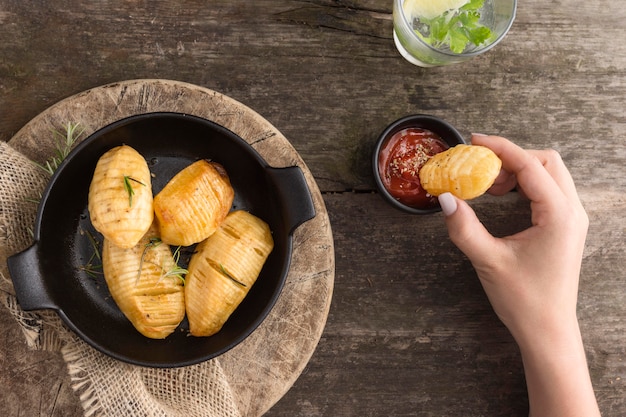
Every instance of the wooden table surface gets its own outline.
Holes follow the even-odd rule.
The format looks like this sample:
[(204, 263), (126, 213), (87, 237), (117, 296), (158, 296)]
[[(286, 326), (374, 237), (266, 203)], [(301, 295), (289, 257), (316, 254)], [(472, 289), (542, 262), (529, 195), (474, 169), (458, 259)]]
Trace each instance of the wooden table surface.
[[(560, 151), (573, 176), (591, 220), (580, 285), (579, 316), (595, 390), (604, 416), (626, 416), (626, 198), (626, 104), (626, 9), (609, 0), (519, 1), (516, 21), (505, 40), (492, 51), (469, 62), (448, 67), (425, 69), (406, 63), (396, 51), (392, 39), (391, 0), (277, 0), (97, 1), (60, 0), (48, 1), (0, 0), (0, 140), (7, 141), (37, 114), (66, 97), (97, 86), (127, 79), (158, 78), (183, 81), (216, 90), (254, 109), (285, 135), (307, 164), (324, 197), (335, 240), (336, 271), (334, 293), (326, 327), (313, 357), (290, 391), (266, 415), (271, 416), (520, 416), (528, 413), (526, 390), (517, 346), (495, 316), (469, 262), (448, 240), (441, 214), (414, 217), (389, 208), (375, 191), (370, 162), (375, 139), (388, 123), (408, 114), (427, 113), (446, 119), (468, 137), (470, 131), (502, 135), (527, 148), (553, 148)], [(3, 309), (0, 314), (3, 335), (0, 342), (0, 408), (5, 416), (78, 416), (83, 414), (59, 354), (25, 350), (25, 342), (15, 320)], [(501, 198), (483, 197), (471, 203), (493, 234), (504, 235), (528, 225), (528, 206), (514, 193)]]

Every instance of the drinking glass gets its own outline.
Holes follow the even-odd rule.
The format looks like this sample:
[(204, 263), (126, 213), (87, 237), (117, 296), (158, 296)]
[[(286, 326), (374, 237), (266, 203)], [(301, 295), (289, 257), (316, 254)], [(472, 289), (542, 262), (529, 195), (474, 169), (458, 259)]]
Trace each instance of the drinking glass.
[[(435, 46), (428, 43), (423, 36), (419, 35), (416, 30), (421, 27), (418, 19), (407, 15), (403, 7), (404, 0), (393, 0), (393, 14), (394, 30), (393, 35), (395, 44), (399, 52), (405, 59), (413, 64), (423, 67), (439, 66), (462, 62), (486, 52), (499, 43), (505, 37), (515, 19), (517, 0), (485, 0), (484, 4), (480, 10), (480, 24), (490, 29), (492, 35), (486, 42), (477, 46), (473, 45), (465, 48), (461, 53), (453, 52), (447, 45)], [(423, 25), (422, 30), (429, 31), (428, 27)]]

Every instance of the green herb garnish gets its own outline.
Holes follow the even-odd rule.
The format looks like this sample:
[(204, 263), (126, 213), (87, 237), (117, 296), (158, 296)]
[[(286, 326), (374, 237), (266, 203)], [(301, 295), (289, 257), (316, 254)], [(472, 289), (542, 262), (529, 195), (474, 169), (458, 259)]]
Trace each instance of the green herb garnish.
[(143, 186), (147, 186), (144, 183), (129, 176), (123, 176), (124, 186), (125, 191), (128, 193), (129, 197), (129, 207), (132, 207), (132, 199), (135, 193), (133, 188), (131, 182), (132, 181), (139, 184)]
[(457, 10), (451, 10), (431, 19), (421, 18), (419, 20), (418, 27), (415, 31), (419, 37), (432, 46), (438, 48), (449, 47), (452, 52), (457, 53), (462, 53), (470, 43), (478, 47), (491, 39), (493, 35), (490, 29), (479, 22), (481, 16), (479, 11), (483, 6), (485, 0), (470, 0), (469, 2)]
[(83, 271), (93, 278), (97, 278), (99, 276), (103, 274), (102, 258), (101, 260), (99, 243), (89, 231), (85, 230), (86, 231), (81, 230), (81, 235), (86, 235), (92, 247), (93, 252), (90, 258), (85, 265), (79, 269)]
[[(159, 281), (164, 278), (169, 277), (175, 277), (181, 280), (184, 285), (185, 281), (184, 275), (188, 274), (188, 270), (179, 266), (178, 263), (180, 259), (180, 251), (181, 247), (179, 245), (175, 251), (174, 250), (173, 256), (174, 266), (167, 270), (161, 265), (156, 265), (162, 270), (162, 274)], [(146, 254), (149, 250), (158, 246), (162, 244), (162, 240), (158, 237), (151, 237), (145, 245), (139, 265), (137, 278), (136, 282), (138, 282), (140, 278)]]
[(77, 139), (81, 136), (84, 130), (79, 123), (68, 122), (65, 128), (65, 132), (64, 134), (58, 131), (53, 131), (53, 136), (55, 143), (55, 155), (43, 164), (34, 163), (51, 176), (70, 152)]
[[(76, 123), (68, 122), (65, 128), (65, 134), (55, 130), (52, 131), (55, 144), (55, 155), (43, 164), (33, 162), (34, 165), (40, 168), (50, 176), (52, 176), (62, 162), (70, 152), (74, 144), (84, 131), (83, 127), (79, 128), (80, 124)], [(42, 196), (40, 191), (37, 197), (26, 198), (25, 200), (32, 203), (39, 204), (41, 200)]]
[(222, 274), (224, 275), (235, 283), (245, 288), (247, 287), (246, 284), (243, 283), (234, 278), (225, 268), (221, 263), (219, 264)]
[(179, 266), (178, 263), (179, 263), (181, 246), (178, 246), (173, 254), (174, 266), (163, 274), (162, 278), (169, 277), (173, 277), (177, 278), (181, 280), (184, 285), (185, 279), (184, 275), (188, 274), (188, 270)]

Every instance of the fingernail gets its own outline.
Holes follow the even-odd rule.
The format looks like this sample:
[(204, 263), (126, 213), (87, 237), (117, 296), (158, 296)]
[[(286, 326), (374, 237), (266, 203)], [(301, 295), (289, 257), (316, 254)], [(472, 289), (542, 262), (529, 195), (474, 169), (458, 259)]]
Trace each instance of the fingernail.
[(475, 136), (488, 136), (488, 135), (480, 133), (473, 133), (470, 135)]
[(457, 209), (457, 202), (454, 196), (450, 193), (444, 193), (438, 196), (438, 200), (444, 214), (447, 216), (454, 214)]

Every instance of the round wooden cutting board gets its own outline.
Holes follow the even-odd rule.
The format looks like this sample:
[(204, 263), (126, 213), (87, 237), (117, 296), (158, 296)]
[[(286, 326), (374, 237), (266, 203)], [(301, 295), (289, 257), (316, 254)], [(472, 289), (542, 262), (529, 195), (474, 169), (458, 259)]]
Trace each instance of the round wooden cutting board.
[(173, 112), (189, 114), (208, 119), (233, 131), (253, 146), (269, 165), (276, 167), (299, 166), (305, 175), (316, 210), (316, 217), (298, 227), (294, 234), (294, 247), (291, 265), (286, 284), (275, 306), (268, 317), (250, 337), (230, 351), (217, 358), (227, 377), (241, 414), (247, 416), (258, 416), (263, 414), (285, 394), (301, 373), (317, 346), (327, 319), (333, 290), (335, 261), (332, 234), (328, 216), (320, 191), (304, 162), (289, 142), (275, 127), (254, 111), (239, 102), (212, 90), (194, 85), (170, 80), (144, 79), (119, 82), (91, 89), (70, 97), (49, 108), (29, 122), (8, 143), (33, 161), (44, 162), (54, 153), (53, 130), (59, 130), (69, 122), (78, 123), (85, 129), (84, 137), (113, 122), (133, 115), (155, 112)]

